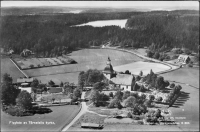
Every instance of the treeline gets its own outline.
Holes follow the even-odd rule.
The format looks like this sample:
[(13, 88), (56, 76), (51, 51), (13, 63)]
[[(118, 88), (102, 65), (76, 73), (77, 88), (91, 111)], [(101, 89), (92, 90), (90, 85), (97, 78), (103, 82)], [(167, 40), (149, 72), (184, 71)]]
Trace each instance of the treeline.
[[(184, 47), (197, 52), (199, 43), (199, 17), (195, 13), (197, 12), (181, 12), (173, 14), (168, 13), (161, 11), (159, 12), (140, 12), (106, 13), (93, 13), (71, 14), (38, 15), (10, 16), (3, 16), (1, 24), (1, 37), (0, 42), (5, 50), (12, 49), (18, 54), (26, 48), (31, 50), (38, 55), (47, 57), (52, 56), (58, 56), (70, 52), (79, 48), (87, 48), (92, 45), (97, 46), (104, 44), (109, 41), (113, 45), (125, 46), (129, 46), (133, 48), (137, 48), (151, 45), (153, 42), (157, 49), (162, 48), (165, 44), (164, 50), (168, 48), (185, 46)], [(127, 19), (130, 18), (126, 24), (126, 28), (121, 29), (121, 28), (117, 26), (97, 27), (86, 26), (82, 27), (71, 27), (69, 26), (85, 23), (91, 21), (100, 20), (123, 19)], [(134, 16), (131, 18), (129, 17)]]
[(160, 12), (156, 11), (158, 12), (147, 13), (135, 16), (134, 16), (127, 21), (126, 26), (127, 29), (131, 29), (138, 33), (139, 38), (135, 38), (140, 40), (140, 43), (144, 43), (150, 45), (154, 42), (154, 45), (158, 51), (161, 50), (161, 51), (166, 50), (173, 47), (180, 47), (180, 48), (184, 47), (196, 52), (198, 51), (199, 39), (199, 19), (198, 12), (196, 11), (182, 11)]
[(2, 24), (1, 36), (1, 40), (2, 46), (5, 50), (12, 49), (17, 53), (23, 52), (21, 51), (26, 48), (31, 50), (38, 54), (46, 56), (52, 56), (59, 55), (62, 53), (66, 53), (71, 51), (77, 48), (86, 48), (92, 45), (100, 45), (104, 41), (113, 36), (116, 36), (112, 33), (122, 30), (119, 27), (115, 26), (99, 28), (95, 28), (90, 26), (82, 27), (70, 27), (70, 26), (96, 20), (121, 19), (130, 18), (133, 14), (140, 14), (136, 12), (127, 12), (129, 13), (123, 12), (125, 13), (99, 13), (91, 14), (93, 13), (75, 14), (65, 14), (43, 15), (35, 15), (27, 16), (29, 15), (19, 16), (3, 16), (1, 26)]

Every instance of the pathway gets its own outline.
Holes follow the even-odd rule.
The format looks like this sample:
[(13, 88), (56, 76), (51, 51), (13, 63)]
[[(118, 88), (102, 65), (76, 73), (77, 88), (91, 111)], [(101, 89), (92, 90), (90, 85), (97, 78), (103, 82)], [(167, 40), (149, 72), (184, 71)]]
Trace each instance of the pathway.
[[(66, 126), (62, 129), (63, 132), (68, 130), (81, 116), (87, 112), (88, 112), (96, 114), (100, 116), (105, 116), (107, 115), (102, 115), (95, 112), (91, 111), (88, 110), (88, 105), (87, 107), (86, 102), (81, 102), (81, 110), (80, 111), (74, 119)], [(82, 99), (86, 98), (85, 97), (85, 92), (82, 92), (81, 100)]]

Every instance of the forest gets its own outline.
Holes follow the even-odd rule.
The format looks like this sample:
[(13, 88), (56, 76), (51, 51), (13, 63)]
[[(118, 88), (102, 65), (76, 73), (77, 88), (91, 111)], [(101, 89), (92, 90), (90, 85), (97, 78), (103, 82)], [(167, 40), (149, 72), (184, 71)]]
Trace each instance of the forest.
[[(199, 18), (198, 11), (154, 11), (150, 12), (133, 12), (91, 13), (71, 14), (73, 13), (64, 14), (32, 15), (12, 15), (2, 16), (1, 27), (1, 37), (0, 42), (5, 50), (13, 49), (16, 54), (18, 54), (26, 48), (31, 50), (40, 55), (47, 57), (59, 56), (80, 48), (88, 48), (91, 46), (98, 46), (104, 44), (109, 41), (112, 45), (127, 46), (134, 48), (138, 48), (146, 46), (149, 47), (153, 43), (157, 49), (162, 48), (167, 49), (175, 47), (184, 47), (196, 52), (198, 52), (199, 38)], [(90, 26), (76, 27), (69, 27), (71, 26), (97, 20), (111, 20), (113, 19), (127, 19), (126, 28), (121, 28), (117, 26), (95, 27)]]

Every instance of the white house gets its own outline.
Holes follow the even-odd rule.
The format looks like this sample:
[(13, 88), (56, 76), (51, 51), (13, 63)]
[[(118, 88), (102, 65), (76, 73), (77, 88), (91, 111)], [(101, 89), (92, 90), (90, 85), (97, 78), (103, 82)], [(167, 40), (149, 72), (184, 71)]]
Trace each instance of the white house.
[(22, 92), (23, 90), (28, 92), (29, 93), (33, 92), (32, 91), (32, 88), (31, 88), (29, 83), (23, 83), (18, 87)]
[(180, 63), (186, 64), (189, 63), (190, 59), (191, 58), (187, 55), (179, 55), (178, 60), (179, 64)]

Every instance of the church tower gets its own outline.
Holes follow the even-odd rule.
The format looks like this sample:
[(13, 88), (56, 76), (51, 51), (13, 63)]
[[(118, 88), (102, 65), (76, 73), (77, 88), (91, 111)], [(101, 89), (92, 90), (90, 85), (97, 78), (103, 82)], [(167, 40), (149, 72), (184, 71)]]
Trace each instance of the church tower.
[(111, 79), (113, 77), (114, 71), (112, 66), (111, 63), (110, 57), (108, 57), (108, 59), (106, 63), (106, 67), (104, 68), (103, 73)]

